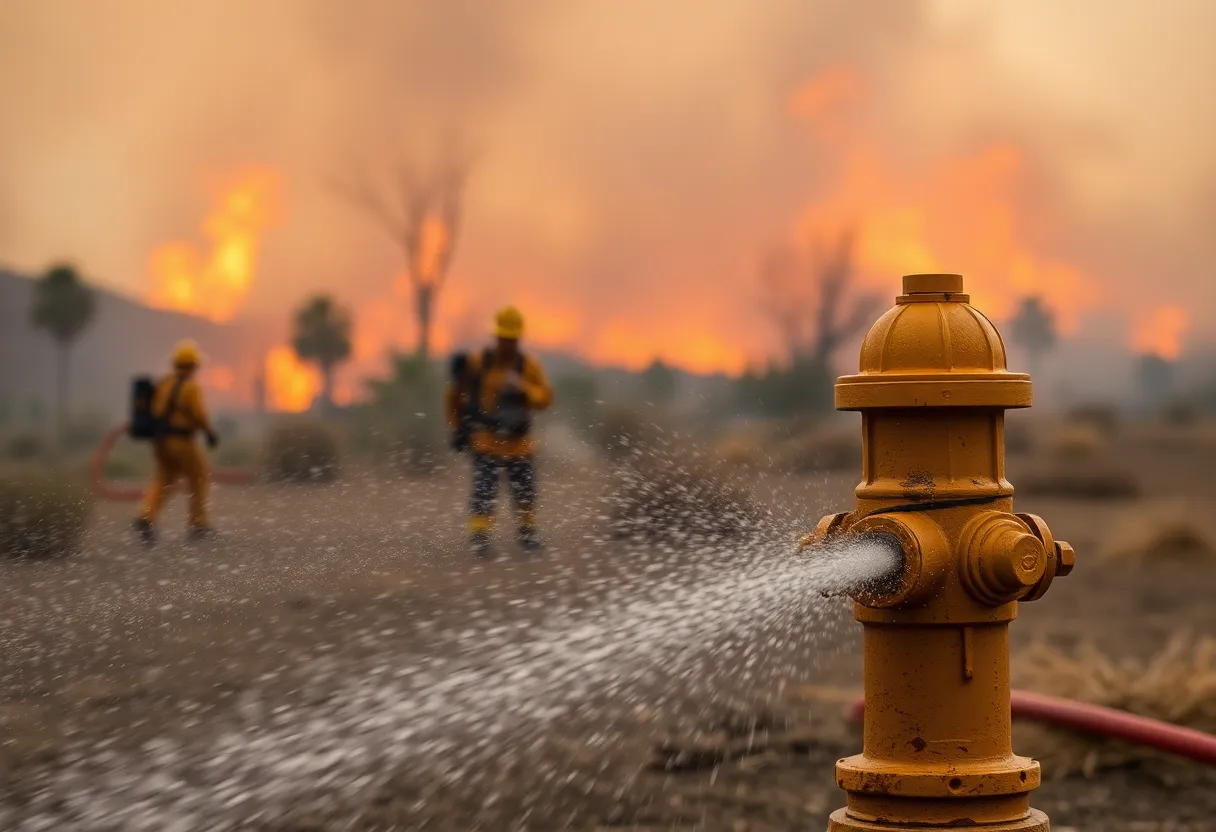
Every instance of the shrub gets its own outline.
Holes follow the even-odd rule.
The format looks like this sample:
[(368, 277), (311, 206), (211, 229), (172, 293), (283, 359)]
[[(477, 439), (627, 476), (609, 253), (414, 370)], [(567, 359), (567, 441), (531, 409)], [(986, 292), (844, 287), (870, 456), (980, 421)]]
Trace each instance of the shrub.
[(855, 428), (843, 429), (823, 429), (789, 440), (776, 449), (773, 454), (774, 460), (781, 469), (796, 474), (805, 474), (826, 471), (855, 471), (860, 473), (862, 464), (862, 442), (860, 432)]
[(1101, 455), (1106, 449), (1108, 444), (1107, 435), (1101, 427), (1086, 421), (1067, 422), (1051, 435), (1048, 444), (1049, 454), (1062, 461), (1069, 462), (1089, 460)]
[(255, 466), (257, 462), (257, 447), (248, 442), (236, 441), (224, 441), (212, 455), (212, 462), (217, 466), (227, 468), (243, 468)]
[(360, 426), (360, 445), (375, 455), (393, 459), (407, 472), (413, 474), (429, 474), (440, 466), (446, 454), (447, 435), (443, 411), (445, 377), (440, 367), (414, 355), (397, 355), (392, 358), (388, 378), (368, 380), (369, 401), (357, 416)]
[(1133, 511), (1123, 512), (1112, 522), (1101, 552), (1109, 557), (1134, 563), (1155, 563), (1165, 559), (1200, 564), (1216, 559), (1216, 525), (1208, 517), (1208, 513), (1202, 507), (1177, 500), (1159, 500), (1142, 503)]
[(567, 422), (580, 431), (590, 431), (596, 423), (599, 408), (598, 397), (598, 387), (595, 377), (591, 375), (570, 375), (559, 376), (553, 384), (554, 392), (553, 416)]
[(148, 472), (149, 464), (141, 465), (129, 456), (110, 455), (105, 461), (104, 470), (106, 479), (112, 481), (129, 481), (141, 479)]
[(1198, 404), (1191, 400), (1177, 399), (1166, 404), (1161, 413), (1162, 421), (1169, 426), (1179, 428), (1188, 428), (1199, 422), (1201, 413)]
[(49, 557), (71, 555), (79, 550), (91, 512), (92, 503), (88, 492), (81, 486), (60, 478), (27, 472), (0, 473), (0, 557)]
[(336, 479), (339, 471), (339, 453), (337, 439), (334, 433), (326, 424), (315, 420), (299, 419), (278, 423), (268, 430), (265, 442), (265, 472), (268, 479), (274, 482), (328, 482)]
[(45, 456), (48, 450), (47, 442), (41, 434), (33, 432), (17, 433), (8, 439), (7, 450), (9, 458), (16, 461), (27, 461)]
[(1120, 420), (1118, 411), (1114, 405), (1101, 403), (1090, 403), (1077, 406), (1068, 411), (1066, 418), (1067, 422), (1074, 424), (1086, 425), (1095, 429), (1102, 434), (1112, 434), (1119, 428)]
[(1012, 421), (1007, 416), (1004, 426), (1005, 446), (1006, 452), (1010, 454), (1023, 455), (1030, 453), (1035, 449), (1035, 433), (1031, 426), (1022, 420)]
[(755, 532), (763, 515), (748, 491), (718, 466), (688, 455), (675, 455), (652, 450), (644, 454), (639, 453), (616, 467), (612, 474), (613, 482), (607, 498), (609, 506), (609, 530), (612, 536), (642, 542), (696, 545), (738, 539)]
[(1139, 481), (1131, 471), (1092, 463), (1081, 465), (1073, 463), (1055, 466), (1021, 475), (1015, 484), (1018, 493), (1024, 495), (1100, 500), (1105, 499), (1124, 499), (1138, 496), (1140, 492)]
[(612, 407), (604, 410), (595, 425), (594, 442), (598, 450), (610, 459), (621, 460), (642, 455), (655, 446), (664, 432), (660, 426), (643, 418), (637, 411), (623, 407)]

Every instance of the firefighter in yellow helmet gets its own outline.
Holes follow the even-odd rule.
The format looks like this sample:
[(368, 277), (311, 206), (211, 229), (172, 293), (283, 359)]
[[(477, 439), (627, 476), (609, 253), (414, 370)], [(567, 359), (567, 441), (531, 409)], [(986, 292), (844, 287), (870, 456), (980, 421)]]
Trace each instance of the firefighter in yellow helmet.
[(189, 491), (188, 540), (200, 540), (214, 536), (207, 515), (209, 472), (206, 457), (196, 441), (196, 435), (202, 433), (213, 450), (218, 444), (218, 437), (211, 423), (196, 376), (203, 357), (199, 348), (193, 341), (181, 341), (172, 354), (172, 372), (157, 383), (152, 402), (152, 414), (158, 425), (152, 443), (156, 471), (146, 493), (142, 512), (133, 525), (146, 544), (154, 543), (156, 523), (168, 488), (179, 479), (184, 480)]
[(522, 315), (514, 306), (500, 310), (495, 319), (495, 343), (481, 352), (459, 357), (453, 361), (451, 380), (446, 391), (447, 421), (455, 436), (456, 450), (470, 450), (473, 461), (473, 481), (469, 525), (470, 545), (474, 554), (484, 556), (490, 554), (490, 535), (494, 519), (494, 507), (502, 472), (506, 472), (509, 489), (517, 512), (519, 545), (526, 551), (538, 551), (541, 546), (535, 515), (537, 488), (533, 454), (532, 415), (552, 405), (552, 391), (539, 362), (519, 349), (524, 327)]

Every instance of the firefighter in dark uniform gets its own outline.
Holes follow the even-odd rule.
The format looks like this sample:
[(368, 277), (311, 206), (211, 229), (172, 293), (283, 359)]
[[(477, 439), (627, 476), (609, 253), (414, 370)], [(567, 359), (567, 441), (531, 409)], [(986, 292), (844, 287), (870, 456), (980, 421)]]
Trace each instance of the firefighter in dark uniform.
[(494, 522), (495, 504), (502, 472), (506, 472), (509, 489), (517, 514), (518, 543), (527, 551), (537, 551), (541, 546), (535, 514), (537, 495), (531, 415), (552, 405), (552, 392), (539, 361), (519, 350), (524, 328), (522, 314), (512, 306), (498, 312), (495, 321), (496, 344), (479, 353), (458, 356), (453, 360), (452, 375), (446, 393), (447, 422), (453, 432), (455, 449), (470, 451), (473, 461), (473, 482), (469, 522), (470, 547), (475, 554), (486, 556), (490, 551), (490, 536)]

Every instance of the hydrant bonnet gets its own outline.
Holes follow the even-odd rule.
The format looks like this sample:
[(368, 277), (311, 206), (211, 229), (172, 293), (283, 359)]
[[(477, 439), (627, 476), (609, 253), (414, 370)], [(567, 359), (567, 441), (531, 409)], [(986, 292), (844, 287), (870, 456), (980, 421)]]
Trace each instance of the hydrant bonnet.
[(971, 306), (960, 275), (920, 274), (903, 277), (903, 291), (892, 308), (873, 325), (862, 344), (859, 374), (839, 378), (835, 389), (837, 410), (901, 407), (984, 406), (1003, 408), (1029, 407), (1032, 401), (1030, 376), (1007, 371), (1005, 346), (997, 330), (985, 316)]

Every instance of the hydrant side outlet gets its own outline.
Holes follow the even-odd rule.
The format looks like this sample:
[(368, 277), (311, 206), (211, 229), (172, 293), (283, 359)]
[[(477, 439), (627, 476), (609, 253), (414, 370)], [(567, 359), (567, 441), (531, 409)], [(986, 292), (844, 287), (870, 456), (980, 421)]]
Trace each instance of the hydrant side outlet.
[(878, 533), (896, 540), (904, 552), (900, 580), (856, 592), (854, 614), (863, 625), (866, 710), (862, 753), (837, 763), (837, 783), (847, 792), (847, 806), (832, 815), (829, 828), (841, 832), (876, 832), (880, 830), (1049, 830), (1047, 817), (1030, 807), (1030, 793), (1040, 783), (1039, 763), (1013, 754), (1011, 741), (1008, 625), (1016, 617), (1018, 603), (1043, 596), (1054, 579), (1070, 573), (1075, 555), (1037, 516), (1013, 513), (1013, 487), (1005, 477), (1004, 410), (1031, 406), (1031, 378), (1007, 370), (1004, 344), (993, 323), (971, 306), (959, 275), (909, 275), (895, 305), (874, 324), (862, 344), (859, 373), (836, 381), (836, 408), (862, 413), (862, 476), (852, 513), (826, 517), (805, 542)]

